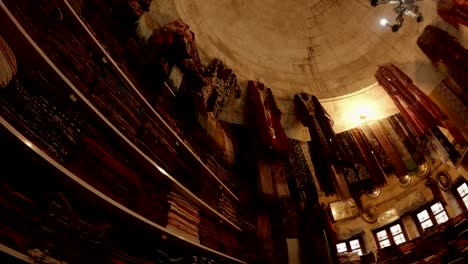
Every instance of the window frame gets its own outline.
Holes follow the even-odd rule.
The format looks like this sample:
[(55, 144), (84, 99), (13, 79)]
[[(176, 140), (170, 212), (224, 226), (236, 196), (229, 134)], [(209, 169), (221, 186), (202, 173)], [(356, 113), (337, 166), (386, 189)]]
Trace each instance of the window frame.
[(451, 191), (454, 195), (458, 203), (465, 213), (466, 212), (468, 211), (468, 207), (467, 206), (463, 201), (463, 199), (457, 189), (461, 186), (461, 185), (466, 184), (468, 185), (468, 180), (467, 180), (462, 176), (461, 176), (453, 182), (451, 189)]
[(405, 227), (401, 219), (400, 217), (400, 219), (391, 223), (387, 224), (386, 225), (373, 230), (372, 231), (374, 238), (375, 241), (379, 250), (380, 250), (387, 247), (385, 247), (381, 248), (380, 242), (376, 234), (382, 231), (386, 231), (387, 237), (388, 241), (389, 240), (390, 244), (388, 247), (393, 246), (398, 246), (395, 242), (394, 236), (391, 231), (390, 229), (394, 226), (398, 225), (399, 223), (401, 230), (401, 235), (402, 233), (405, 239), (405, 243), (409, 241), (406, 228)]
[[(445, 203), (442, 201), (436, 201), (438, 200), (427, 203), (421, 207), (418, 208), (412, 215), (413, 219), (416, 224), (417, 227), (420, 234), (424, 233), (426, 229), (434, 227), (438, 225), (444, 224), (450, 220), (450, 218), (445, 207)], [(438, 223), (436, 218), (436, 214), (433, 212), (431, 207), (438, 203), (440, 203), (448, 219), (446, 222), (442, 223)], [(432, 223), (432, 226), (425, 228), (422, 227), (422, 224), (417, 215), (425, 210), (426, 210)], [(437, 215), (441, 213), (440, 211)]]
[(361, 252), (361, 256), (366, 254), (367, 253), (366, 250), (363, 237), (363, 234), (358, 234), (360, 235), (356, 235), (346, 240), (340, 240), (336, 243), (335, 247), (339, 246), (338, 245), (338, 244), (345, 243), (347, 251), (342, 252), (338, 253), (338, 249), (337, 247), (336, 249), (337, 251), (336, 251), (338, 255), (344, 253), (349, 253), (353, 252), (353, 248), (352, 250), (350, 241), (358, 240), (359, 242)]

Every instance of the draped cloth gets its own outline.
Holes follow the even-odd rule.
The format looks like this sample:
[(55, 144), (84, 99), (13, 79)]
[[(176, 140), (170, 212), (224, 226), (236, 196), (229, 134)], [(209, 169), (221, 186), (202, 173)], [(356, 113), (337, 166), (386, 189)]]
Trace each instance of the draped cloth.
[(468, 91), (468, 51), (462, 46), (460, 44), (455, 37), (451, 36), (449, 33), (434, 26), (427, 26), (417, 41), (419, 47), (434, 64), (441, 63), (447, 67), (450, 75), (456, 83), (464, 89), (465, 93)]
[(259, 83), (249, 80), (247, 90), (247, 97), (254, 109), (256, 126), (260, 143), (262, 145), (274, 153), (281, 154), (289, 154), (292, 149), (290, 145), (281, 123), (281, 114), (282, 114), (277, 105), (270, 88), (266, 88), (263, 83)]
[(458, 129), (448, 124), (447, 117), (431, 99), (421, 91), (418, 87), (414, 85), (412, 80), (398, 68), (392, 64), (385, 64), (387, 65), (380, 66), (375, 75), (375, 76), (379, 83), (387, 92), (401, 113), (404, 119), (416, 135), (416, 136), (420, 136), (430, 129), (436, 126), (439, 126), (447, 128), (455, 138), (455, 141), (459, 144), (464, 145), (468, 144), (461, 134)]
[(405, 165), (401, 159), (397, 151), (394, 147), (382, 128), (378, 122), (374, 122), (369, 124), (369, 126), (372, 131), (388, 157), (392, 164), (393, 165), (395, 174), (399, 177), (407, 175), (407, 169)]
[(331, 195), (337, 193), (336, 185), (338, 189), (338, 193), (343, 197), (350, 197), (349, 190), (344, 179), (340, 173), (340, 169), (339, 164), (343, 161), (344, 153), (340, 148), (336, 141), (335, 134), (332, 127), (333, 122), (330, 116), (322, 106), (316, 97), (303, 93), (295, 95), (294, 99), (296, 105), (299, 110), (303, 124), (309, 128), (311, 139), (309, 143), (309, 148), (317, 179), (321, 189), (327, 195)]
[(381, 186), (385, 184), (386, 180), (382, 170), (380, 167), (376, 158), (373, 154), (364, 136), (359, 129), (352, 129), (351, 131), (362, 157), (364, 165), (365, 165), (369, 173), (369, 175), (373, 183), (373, 187)]
[(403, 117), (417, 136), (421, 136), (430, 128), (438, 125), (443, 126), (441, 120), (447, 119), (446, 117), (435, 104), (431, 101), (429, 97), (422, 92), (419, 88), (415, 86), (410, 78), (398, 68), (392, 64), (387, 64), (379, 67), (375, 75), (375, 76), (379, 83), (389, 95), (401, 113)]
[(385, 152), (385, 151), (379, 143), (378, 140), (375, 135), (372, 131), (369, 125), (365, 125), (361, 127), (360, 126), (361, 131), (365, 138), (372, 152), (375, 156), (380, 166), (387, 176), (392, 173), (393, 173), (394, 169), (394, 167), (390, 159), (386, 153)]
[(453, 26), (458, 29), (460, 24), (468, 26), (468, 2), (465, 0), (438, 0), (437, 5), (437, 12), (441, 18)]

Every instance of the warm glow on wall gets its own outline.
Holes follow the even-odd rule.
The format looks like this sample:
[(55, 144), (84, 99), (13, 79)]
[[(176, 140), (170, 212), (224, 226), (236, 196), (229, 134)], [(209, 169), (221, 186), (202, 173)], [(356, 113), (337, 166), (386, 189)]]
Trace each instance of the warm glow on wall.
[(370, 98), (360, 98), (356, 100), (350, 100), (345, 106), (344, 113), (346, 122), (350, 125), (354, 127), (362, 124), (368, 121), (377, 119), (380, 115), (380, 110), (378, 106), (374, 101), (370, 100)]
[(361, 125), (369, 121), (383, 119), (398, 112), (394, 104), (384, 90), (377, 84), (370, 85), (371, 86), (356, 94), (341, 98), (337, 98), (330, 100), (324, 100), (323, 105), (330, 114), (334, 120), (334, 130), (338, 133)]

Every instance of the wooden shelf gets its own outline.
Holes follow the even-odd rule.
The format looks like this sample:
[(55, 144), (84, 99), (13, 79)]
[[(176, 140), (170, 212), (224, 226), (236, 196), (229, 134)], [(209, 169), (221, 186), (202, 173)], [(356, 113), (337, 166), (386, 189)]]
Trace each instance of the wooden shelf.
[(26, 255), (8, 247), (0, 243), (0, 251), (5, 253), (20, 260), (25, 262), (26, 263), (34, 263), (33, 260), (33, 259)]
[[(247, 263), (243, 261), (222, 253), (200, 244), (192, 241), (165, 228), (144, 217), (107, 196), (84, 181), (52, 158), (34, 144), (20, 132), (13, 127), (10, 123), (0, 116), (0, 124), (18, 139), (48, 163), (67, 177), (81, 186), (94, 195), (123, 212), (156, 229), (164, 235), (169, 235), (178, 239), (188, 244), (221, 257), (231, 260), (238, 263)], [(9, 252), (15, 253), (15, 251), (10, 250)], [(17, 256), (23, 256), (21, 254)], [(4, 251), (2, 247), (1, 250)]]
[[(233, 198), (237, 201), (239, 201), (239, 198), (217, 177), (206, 165), (200, 158), (192, 149), (162, 117), (156, 110), (152, 107), (129, 77), (125, 73), (118, 64), (112, 57), (99, 41), (91, 30), (78, 14), (76, 12), (71, 5), (68, 0), (62, 0), (67, 7), (69, 12), (73, 15), (89, 36), (95, 43), (114, 67), (121, 76), (140, 98), (153, 113), (158, 120), (163, 123), (166, 128), (177, 138), (178, 142), (186, 148), (197, 161), (201, 164), (208, 174), (212, 176), (227, 193)], [(164, 83), (166, 89), (172, 90)]]
[(140, 157), (159, 174), (163, 174), (169, 181), (173, 189), (177, 191), (200, 209), (218, 218), (221, 222), (225, 222), (230, 226), (238, 231), (242, 232), (242, 229), (235, 224), (194, 194), (167, 172), (152, 159), (143, 152), (106, 118), (79, 90), (60, 70), (48, 57), (43, 50), (39, 47), (15, 18), (3, 1), (0, 1), (0, 5), (6, 16), (7, 15), (10, 21), (27, 41), (27, 45), (30, 45), (51, 69), (73, 92), (79, 98), (113, 131), (124, 144), (128, 145), (130, 150), (136, 155)]

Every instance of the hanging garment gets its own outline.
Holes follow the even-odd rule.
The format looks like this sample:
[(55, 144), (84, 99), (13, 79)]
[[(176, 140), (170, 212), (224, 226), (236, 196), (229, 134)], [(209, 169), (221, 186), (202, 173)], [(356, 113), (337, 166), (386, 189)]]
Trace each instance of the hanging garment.
[(335, 134), (332, 128), (333, 122), (329, 115), (322, 106), (316, 97), (303, 93), (295, 95), (294, 99), (304, 125), (308, 127), (311, 138), (309, 145), (310, 153), (316, 174), (321, 190), (327, 195), (331, 195), (337, 193), (336, 184), (338, 188), (338, 193), (344, 197), (349, 197), (349, 192), (342, 176), (340, 167), (336, 167), (337, 164), (342, 162), (344, 154), (342, 150), (340, 150), (335, 137)]
[(280, 154), (287, 154), (291, 152), (291, 148), (287, 137), (281, 123), (281, 112), (278, 108), (272, 92), (270, 88), (266, 88), (264, 84), (252, 81), (248, 81), (247, 96), (255, 115), (256, 127), (260, 144), (275, 153)]

